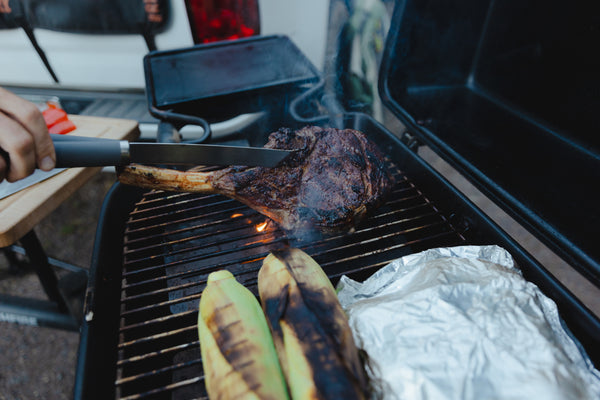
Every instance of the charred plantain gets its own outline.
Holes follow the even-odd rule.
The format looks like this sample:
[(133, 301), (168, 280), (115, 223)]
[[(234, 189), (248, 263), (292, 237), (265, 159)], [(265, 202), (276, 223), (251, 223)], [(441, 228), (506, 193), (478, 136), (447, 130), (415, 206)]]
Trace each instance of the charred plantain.
[(255, 296), (246, 288), (235, 280), (230, 272), (223, 270), (209, 274), (207, 285), (201, 296), (198, 320), (198, 329), (207, 391), (210, 399), (270, 399), (277, 400), (289, 398), (284, 377), (264, 314)]
[(293, 399), (362, 399), (368, 397), (367, 378), (361, 363), (358, 350), (355, 345), (347, 318), (338, 300), (331, 282), (321, 268), (310, 256), (298, 249), (288, 249), (281, 251), (273, 252), (265, 258), (258, 277), (259, 293), (263, 309), (270, 327), (277, 352)]

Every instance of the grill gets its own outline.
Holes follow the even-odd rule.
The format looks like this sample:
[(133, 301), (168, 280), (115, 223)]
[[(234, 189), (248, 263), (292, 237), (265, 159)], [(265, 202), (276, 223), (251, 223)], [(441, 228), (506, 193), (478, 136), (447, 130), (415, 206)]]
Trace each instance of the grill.
[[(75, 398), (164, 399), (193, 399), (206, 397), (196, 326), (198, 302), (208, 274), (216, 269), (227, 268), (242, 283), (256, 294), (257, 273), (267, 252), (286, 246), (299, 247), (316, 259), (334, 283), (344, 274), (361, 281), (393, 259), (429, 248), (468, 244), (499, 244), (511, 253), (528, 279), (555, 298), (567, 323), (595, 361), (599, 358), (596, 332), (600, 331), (597, 320), (528, 254), (394, 135), (367, 115), (346, 113), (341, 127), (357, 129), (367, 133), (389, 157), (388, 163), (395, 178), (395, 186), (387, 202), (358, 226), (354, 232), (338, 235), (296, 239), (287, 235), (264, 216), (234, 200), (222, 196), (152, 191), (116, 184), (107, 196), (101, 215), (91, 267), (75, 388)], [(314, 125), (325, 126), (330, 123), (329, 117), (311, 121)], [(287, 120), (286, 126), (297, 127), (305, 124)]]
[(237, 279), (257, 294), (256, 282), (258, 270), (269, 251), (287, 245), (301, 248), (313, 257), (334, 281), (343, 274), (362, 279), (390, 261), (407, 254), (437, 245), (456, 245), (464, 242), (464, 238), (425, 195), (400, 171), (396, 171), (396, 185), (388, 203), (351, 233), (307, 241), (290, 238), (274, 224), (248, 207), (219, 195), (201, 196), (188, 194), (148, 193), (135, 206), (126, 227), (117, 368), (116, 391), (119, 398), (128, 399), (171, 394), (173, 399), (204, 392), (202, 371), (196, 326), (198, 302), (209, 272), (222, 268), (232, 271)]
[[(571, 44), (556, 47), (555, 23), (547, 25), (541, 46), (522, 46), (522, 39), (533, 32), (532, 21), (540, 23), (539, 8), (534, 1), (515, 28), (513, 12), (488, 2), (448, 7), (438, 0), (410, 1), (397, 3), (383, 58), (379, 88), (384, 104), (409, 127), (410, 134), (401, 139), (366, 114), (346, 112), (322, 92), (323, 82), (311, 86), (303, 79), (293, 90), (265, 91), (217, 103), (219, 110), (236, 114), (246, 111), (226, 106), (251, 104), (263, 111), (261, 119), (239, 134), (246, 142), (258, 147), (266, 142), (266, 134), (283, 126), (296, 129), (308, 124), (361, 130), (381, 148), (397, 181), (389, 200), (349, 234), (293, 239), (263, 216), (236, 201), (217, 195), (178, 194), (145, 190), (116, 184), (106, 197), (100, 218), (86, 296), (74, 398), (167, 399), (206, 398), (196, 325), (199, 298), (209, 273), (225, 267), (256, 294), (257, 273), (263, 259), (270, 251), (287, 246), (299, 247), (315, 258), (335, 284), (342, 274), (361, 281), (391, 260), (425, 249), (466, 244), (503, 246), (513, 257), (525, 277), (556, 302), (563, 320), (596, 365), (600, 365), (600, 321), (552, 275), (416, 153), (413, 140), (425, 142), (567, 260), (571, 261), (593, 283), (599, 286), (595, 237), (582, 229), (584, 220), (596, 232), (598, 190), (588, 183), (598, 181), (598, 157), (587, 154), (598, 147), (593, 143), (584, 149), (593, 125), (557, 123), (562, 130), (541, 122), (562, 114), (549, 107), (537, 120), (531, 105), (560, 103), (537, 88), (555, 87), (555, 78), (562, 70), (540, 75), (519, 51), (540, 48), (561, 55)], [(526, 70), (509, 73), (496, 73), (495, 68), (503, 63)], [(581, 81), (582, 104), (591, 104), (587, 82)], [(590, 71), (588, 51), (573, 53)], [(512, 32), (493, 31), (495, 17), (512, 24), (496, 24)], [(562, 20), (564, 6), (552, 8), (552, 15)], [(531, 87), (525, 85), (539, 78), (549, 79)], [(517, 104), (502, 101), (510, 98), (526, 102)], [(571, 63), (575, 75), (580, 75), (577, 63)], [(185, 105), (174, 105), (183, 112), (191, 110)], [(204, 113), (205, 107), (190, 107)]]

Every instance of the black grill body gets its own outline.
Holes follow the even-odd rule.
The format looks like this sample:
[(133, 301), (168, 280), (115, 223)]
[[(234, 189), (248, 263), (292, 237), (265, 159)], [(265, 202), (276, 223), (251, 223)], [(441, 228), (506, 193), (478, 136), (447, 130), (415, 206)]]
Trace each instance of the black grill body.
[[(346, 114), (343, 119), (343, 127), (361, 130), (377, 143), (387, 155), (390, 168), (398, 181), (387, 203), (357, 227), (355, 232), (341, 235), (299, 240), (289, 237), (270, 222), (261, 233), (255, 227), (268, 219), (238, 202), (216, 195), (202, 195), (148, 191), (116, 184), (106, 198), (99, 226), (85, 311), (87, 318), (83, 326), (75, 393), (77, 398), (178, 398), (185, 399), (202, 397), (205, 393), (196, 327), (197, 305), (208, 274), (219, 267), (232, 270), (238, 280), (255, 292), (258, 267), (269, 251), (288, 245), (300, 247), (315, 258), (334, 282), (344, 273), (358, 280), (365, 278), (393, 259), (428, 248), (466, 244), (496, 244), (508, 249), (527, 277), (557, 302), (567, 324), (597, 363), (600, 356), (598, 344), (600, 324), (561, 284), (468, 200), (396, 137), (366, 114)], [(328, 125), (330, 120), (325, 118), (311, 121), (320, 126)]]
[[(259, 233), (255, 227), (267, 219), (239, 203), (223, 197), (146, 191), (116, 184), (106, 198), (97, 233), (85, 306), (75, 388), (75, 398), (172, 399), (205, 398), (203, 378), (196, 327), (197, 304), (208, 274), (219, 267), (231, 270), (240, 282), (256, 292), (257, 270), (269, 251), (288, 245), (300, 247), (315, 258), (334, 283), (343, 273), (362, 280), (393, 259), (428, 248), (466, 244), (501, 246), (511, 253), (526, 278), (556, 302), (567, 328), (585, 349), (596, 366), (600, 366), (600, 321), (539, 263), (393, 133), (365, 114), (346, 112), (319, 98), (331, 115), (322, 118), (315, 101), (323, 87), (322, 82), (309, 90), (303, 84), (294, 88), (295, 98), (261, 99), (261, 110), (269, 108), (275, 111), (250, 129), (244, 139), (253, 146), (264, 145), (267, 133), (283, 126), (297, 129), (308, 124), (361, 130), (380, 146), (398, 183), (386, 204), (348, 234), (299, 240), (289, 237), (272, 223)], [(599, 246), (600, 156), (597, 136), (600, 83), (598, 58), (591, 55), (600, 47), (597, 13), (590, 2), (529, 1), (524, 3), (517, 0), (451, 3), (440, 0), (397, 0), (379, 77), (379, 91), (388, 109), (401, 119), (414, 139), (429, 146), (597, 286), (600, 286)]]

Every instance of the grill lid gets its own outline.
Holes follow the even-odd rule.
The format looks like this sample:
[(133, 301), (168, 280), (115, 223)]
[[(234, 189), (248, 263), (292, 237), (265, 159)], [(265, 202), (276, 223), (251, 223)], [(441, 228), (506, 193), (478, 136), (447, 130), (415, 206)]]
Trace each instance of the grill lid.
[(600, 248), (596, 243), (600, 233), (600, 125), (596, 114), (600, 108), (600, 60), (591, 54), (600, 47), (599, 19), (590, 2), (567, 3), (555, 1), (470, 1), (450, 4), (441, 0), (397, 1), (382, 63), (379, 86), (384, 103), (405, 123), (410, 133), (419, 138), (465, 175), (484, 192), (596, 284), (600, 286)]

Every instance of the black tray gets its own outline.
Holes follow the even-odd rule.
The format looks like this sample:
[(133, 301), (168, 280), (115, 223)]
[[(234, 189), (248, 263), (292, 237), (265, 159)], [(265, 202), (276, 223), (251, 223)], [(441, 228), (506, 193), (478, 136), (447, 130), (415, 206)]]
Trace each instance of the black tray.
[(290, 39), (284, 36), (263, 36), (234, 41), (200, 45), (188, 48), (149, 53), (144, 59), (147, 95), (151, 113), (160, 118), (163, 112), (169, 110), (180, 114), (217, 119), (249, 112), (262, 111), (268, 108), (266, 102), (272, 103), (273, 98), (281, 97), (277, 100), (280, 104), (297, 94), (303, 84), (319, 81), (319, 72)]
[(517, 0), (449, 2), (439, 0), (404, 0), (396, 3), (380, 75), (380, 91), (385, 103), (407, 126), (411, 133), (430, 146), (568, 262), (579, 269), (595, 286), (600, 286), (600, 247), (597, 243), (600, 236), (600, 125), (597, 115), (600, 105), (600, 60), (592, 55), (600, 46), (597, 11), (594, 2), (522, 1)]

